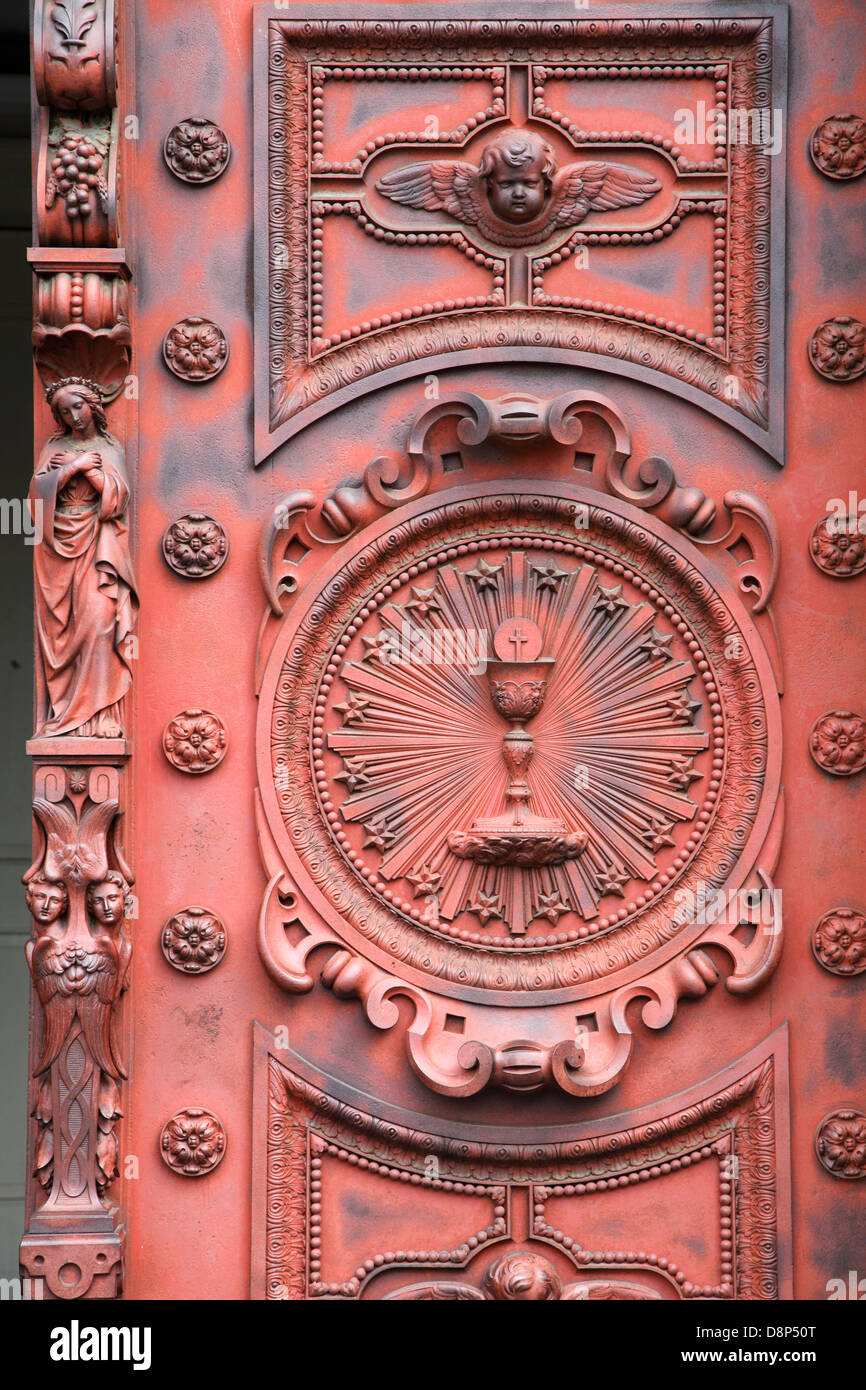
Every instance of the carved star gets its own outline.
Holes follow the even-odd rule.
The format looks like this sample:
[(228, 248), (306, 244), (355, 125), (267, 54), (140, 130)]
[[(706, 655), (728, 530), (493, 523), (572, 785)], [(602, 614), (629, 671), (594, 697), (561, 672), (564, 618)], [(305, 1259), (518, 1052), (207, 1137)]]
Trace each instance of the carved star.
[(657, 850), (665, 845), (674, 846), (674, 841), (670, 833), (673, 828), (673, 822), (669, 822), (662, 819), (653, 818), (648, 828), (641, 834), (641, 838), (650, 849)]
[(442, 882), (442, 875), (437, 871), (432, 870), (429, 865), (423, 864), (407, 875), (407, 880), (413, 885), (414, 895), (418, 897), (435, 895), (439, 892)]
[(387, 818), (383, 815), (373, 819), (369, 822), (363, 824), (365, 835), (363, 847), (374, 847), (383, 852), (394, 844), (398, 837), (396, 831), (387, 825)]
[(676, 788), (684, 791), (688, 789), (692, 781), (700, 779), (701, 773), (695, 770), (693, 757), (680, 756), (671, 759), (671, 770), (666, 780)]
[(363, 759), (353, 758), (346, 758), (344, 762), (344, 770), (334, 775), (336, 781), (344, 781), (351, 795), (358, 789), (369, 784), (370, 778), (366, 771), (366, 763)]
[(546, 918), (556, 927), (559, 917), (570, 911), (570, 905), (564, 901), (559, 893), (555, 891), (549, 894), (539, 894), (535, 916)]
[(476, 914), (484, 925), (492, 918), (504, 919), (504, 913), (497, 893), (487, 894), (479, 891), (469, 903), (468, 910)]
[(667, 660), (672, 657), (671, 646), (673, 639), (673, 634), (662, 635), (653, 630), (645, 642), (640, 645), (640, 650), (647, 651), (652, 660)]
[(466, 577), (474, 580), (479, 590), (489, 589), (494, 591), (498, 589), (498, 581), (496, 577), (503, 569), (505, 565), (491, 566), (482, 558), (480, 558), (475, 569), (466, 572)]
[(406, 609), (414, 610), (422, 617), (427, 617), (431, 611), (441, 611), (441, 606), (435, 588), (423, 589), (412, 586), (412, 599), (405, 604)]
[(627, 601), (622, 596), (622, 585), (617, 585), (610, 588), (600, 586), (599, 595), (594, 604), (594, 610), (603, 611), (607, 617), (611, 617), (628, 606)]
[(683, 690), (665, 702), (665, 707), (674, 722), (687, 724), (694, 722), (695, 715), (701, 708), (700, 702), (692, 699), (687, 690)]
[(560, 581), (567, 577), (567, 571), (558, 568), (551, 560), (544, 567), (530, 566), (536, 577), (537, 586), (539, 590), (550, 590), (555, 592)]
[(350, 691), (347, 700), (334, 706), (335, 710), (342, 713), (344, 725), (362, 724), (366, 722), (366, 716), (365, 712), (370, 703), (368, 698), (355, 691)]
[(397, 635), (389, 630), (384, 629), (373, 635), (362, 635), (362, 643), (365, 648), (363, 660), (371, 663), (376, 662), (381, 662), (386, 659), (385, 653), (397, 643)]
[(602, 896), (609, 895), (625, 896), (624, 887), (628, 880), (629, 876), (615, 865), (605, 867), (597, 872), (595, 878), (597, 888)]

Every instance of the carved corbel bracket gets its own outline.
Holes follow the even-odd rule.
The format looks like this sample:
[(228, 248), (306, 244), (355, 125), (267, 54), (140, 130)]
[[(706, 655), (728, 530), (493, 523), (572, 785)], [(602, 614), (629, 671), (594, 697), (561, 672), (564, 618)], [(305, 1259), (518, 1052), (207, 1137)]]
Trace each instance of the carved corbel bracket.
[(121, 392), (129, 370), (131, 355), (131, 333), (128, 315), (128, 270), (122, 249), (93, 250), (84, 254), (46, 248), (34, 248), (27, 254), (34, 271), (34, 316), (32, 337), (36, 366), (44, 386), (75, 375), (98, 382), (104, 402), (112, 402)]

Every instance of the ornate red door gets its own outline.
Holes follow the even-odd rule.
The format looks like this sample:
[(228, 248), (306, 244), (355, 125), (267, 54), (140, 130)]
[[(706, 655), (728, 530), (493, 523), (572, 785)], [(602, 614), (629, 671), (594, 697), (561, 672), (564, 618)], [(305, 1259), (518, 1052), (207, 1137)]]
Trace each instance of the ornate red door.
[(39, 407), (37, 605), (36, 853), (27, 888), (34, 919), (33, 1186), (22, 1264), (58, 1298), (806, 1300), (851, 1296), (866, 1155), (860, 1004), (866, 961), (859, 813), (866, 753), (858, 605), (866, 556), (852, 467), (862, 425), (866, 338), (855, 293), (866, 137), (856, 61), (862, 30), (847, 4), (521, 5), (513, 19), (480, 4), (345, 6), (144, 0), (115, 16), (112, 0), (38, 1), (35, 33), (39, 110), (36, 360), (50, 399)]

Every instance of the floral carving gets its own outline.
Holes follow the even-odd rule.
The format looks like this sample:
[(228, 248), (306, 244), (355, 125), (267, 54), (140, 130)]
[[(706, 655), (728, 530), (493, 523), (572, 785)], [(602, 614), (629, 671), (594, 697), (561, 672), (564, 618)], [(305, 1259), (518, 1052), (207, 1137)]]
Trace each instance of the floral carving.
[(228, 358), (229, 349), (224, 333), (216, 324), (209, 320), (191, 316), (175, 323), (165, 336), (163, 343), (163, 354), (166, 364), (175, 375), (186, 381), (198, 383), (210, 380), (222, 371)]
[(188, 118), (175, 125), (167, 135), (164, 144), (164, 156), (166, 164), (173, 174), (184, 182), (196, 184), (208, 183), (218, 178), (228, 166), (231, 150), (230, 143), (224, 131), (212, 122), (202, 118)]
[(45, 206), (50, 210), (58, 197), (63, 199), (67, 218), (71, 221), (85, 220), (98, 210), (108, 213), (108, 189), (103, 168), (107, 149), (104, 138), (100, 141), (89, 129), (82, 132), (73, 131), (63, 134), (51, 163), (51, 170), (46, 183)]
[(856, 528), (841, 523), (831, 515), (820, 520), (814, 528), (810, 540), (810, 554), (816, 566), (831, 577), (844, 578), (856, 576), (866, 570), (866, 537)]
[(866, 721), (860, 716), (849, 711), (836, 711), (824, 715), (815, 722), (811, 731), (809, 745), (813, 760), (823, 770), (835, 776), (851, 776), (861, 771), (866, 765)]
[(227, 734), (220, 719), (208, 711), (200, 710), (187, 710), (173, 718), (166, 726), (163, 736), (163, 750), (168, 761), (180, 771), (195, 774), (202, 774), (213, 770), (224, 758), (227, 748)]
[(161, 938), (162, 951), (167, 961), (178, 970), (190, 974), (202, 974), (214, 969), (223, 958), (226, 948), (226, 928), (220, 918), (203, 907), (192, 906), (175, 913), (164, 926)]
[(821, 1164), (835, 1177), (854, 1180), (866, 1177), (866, 1115), (860, 1111), (844, 1109), (832, 1112), (824, 1118), (818, 1128), (816, 1136), (816, 1151)]
[(810, 142), (810, 151), (813, 162), (820, 172), (833, 179), (844, 180), (856, 178), (866, 170), (866, 121), (853, 114), (833, 116), (824, 120), (813, 131)]
[(827, 913), (815, 924), (812, 935), (812, 947), (816, 960), (831, 973), (843, 976), (859, 975), (866, 969), (866, 916), (861, 912), (846, 908), (836, 908)]
[(849, 316), (836, 316), (821, 324), (813, 333), (809, 341), (808, 352), (810, 361), (815, 370), (826, 379), (845, 382), (859, 378), (866, 370), (866, 325)]
[(160, 1134), (160, 1152), (167, 1166), (180, 1175), (188, 1177), (204, 1176), (216, 1168), (224, 1156), (226, 1145), (226, 1136), (224, 1128), (217, 1116), (205, 1108), (188, 1107), (177, 1112), (164, 1124)]
[(173, 522), (167, 527), (162, 539), (162, 549), (167, 565), (184, 578), (207, 578), (219, 571), (227, 560), (229, 546), (227, 536), (221, 525), (208, 515), (197, 513), (188, 513)]

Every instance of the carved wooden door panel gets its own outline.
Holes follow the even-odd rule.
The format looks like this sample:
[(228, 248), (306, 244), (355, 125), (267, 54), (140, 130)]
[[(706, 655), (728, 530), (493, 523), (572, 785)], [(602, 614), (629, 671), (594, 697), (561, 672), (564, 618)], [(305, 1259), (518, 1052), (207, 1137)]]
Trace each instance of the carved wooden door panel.
[(866, 144), (857, 85), (855, 27), (846, 4), (520, 6), (510, 20), (480, 4), (390, 6), (143, 0), (116, 16), (110, 0), (72, 7), (37, 3), (38, 136), (37, 367), (47, 391), (33, 495), (47, 518), (36, 567), (39, 606), (35, 861), (26, 890), (34, 917), (33, 1195), (21, 1260), (59, 1298), (776, 1300), (821, 1298), (855, 1266), (866, 1150), (858, 1008), (866, 964), (866, 923), (857, 832), (866, 744), (856, 622), (866, 555), (850, 468), (862, 427), (866, 334), (852, 299)]

